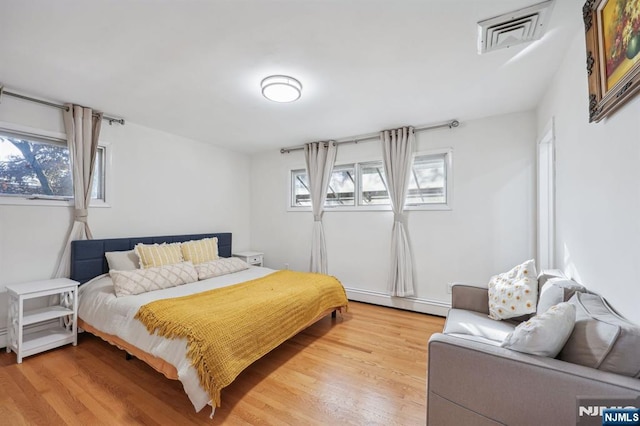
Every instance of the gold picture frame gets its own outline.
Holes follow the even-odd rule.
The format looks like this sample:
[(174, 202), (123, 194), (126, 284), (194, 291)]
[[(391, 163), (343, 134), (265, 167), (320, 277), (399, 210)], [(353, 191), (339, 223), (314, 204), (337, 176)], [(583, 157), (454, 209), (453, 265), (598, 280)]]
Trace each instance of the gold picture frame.
[(587, 0), (583, 8), (583, 13), (586, 35), (587, 67), (589, 86), (589, 122), (597, 122), (608, 116), (636, 94), (640, 88), (640, 0)]

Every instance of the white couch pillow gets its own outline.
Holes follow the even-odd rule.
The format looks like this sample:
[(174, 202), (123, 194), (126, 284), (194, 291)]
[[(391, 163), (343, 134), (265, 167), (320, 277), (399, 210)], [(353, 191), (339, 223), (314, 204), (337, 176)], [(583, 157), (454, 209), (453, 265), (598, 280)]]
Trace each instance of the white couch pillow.
[(539, 297), (537, 303), (537, 315), (546, 312), (550, 307), (560, 303), (568, 301), (577, 292), (588, 292), (586, 288), (572, 280), (561, 278), (553, 278), (546, 281), (539, 289)]
[(550, 308), (544, 313), (519, 324), (512, 332), (508, 334), (501, 346), (516, 351), (536, 355), (548, 357), (554, 357), (558, 355), (569, 338), (573, 330), (576, 318), (576, 309), (574, 305), (567, 302), (563, 302)]
[(492, 277), (488, 285), (489, 307), (489, 317), (498, 320), (512, 318), (535, 312), (538, 289), (537, 275), (534, 260), (528, 260), (507, 272)]

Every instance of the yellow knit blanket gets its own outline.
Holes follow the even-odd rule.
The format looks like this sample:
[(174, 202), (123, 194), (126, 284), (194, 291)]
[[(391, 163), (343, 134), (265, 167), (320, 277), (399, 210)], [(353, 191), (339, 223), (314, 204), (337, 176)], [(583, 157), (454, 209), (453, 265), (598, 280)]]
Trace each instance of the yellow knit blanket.
[(188, 356), (199, 375), (201, 385), (208, 392), (216, 406), (220, 406), (220, 390), (228, 385), (249, 365), (294, 335), (324, 312), (332, 308), (346, 307), (348, 303), (344, 288), (336, 278), (326, 275), (282, 270), (258, 279), (222, 288), (182, 297), (154, 301), (141, 307), (135, 317), (146, 326), (149, 332), (168, 338), (188, 338)]

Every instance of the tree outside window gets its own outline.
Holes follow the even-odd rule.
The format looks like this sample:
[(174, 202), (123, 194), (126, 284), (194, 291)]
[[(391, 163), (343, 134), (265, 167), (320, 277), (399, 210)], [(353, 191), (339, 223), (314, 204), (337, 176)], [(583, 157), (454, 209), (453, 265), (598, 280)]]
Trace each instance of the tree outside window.
[[(0, 133), (0, 196), (20, 196), (25, 197), (44, 196), (72, 198), (73, 192), (72, 175), (68, 149), (63, 141), (42, 141), (16, 135), (9, 135)], [(103, 162), (103, 149), (99, 148), (97, 155), (92, 198), (104, 199), (103, 175), (104, 171)]]

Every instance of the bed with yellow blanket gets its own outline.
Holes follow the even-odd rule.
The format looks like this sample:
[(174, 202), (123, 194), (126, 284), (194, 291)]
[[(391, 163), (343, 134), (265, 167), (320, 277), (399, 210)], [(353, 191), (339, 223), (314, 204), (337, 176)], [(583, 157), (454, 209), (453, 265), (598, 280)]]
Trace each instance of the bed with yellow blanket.
[(143, 360), (169, 378), (180, 380), (195, 409), (199, 411), (207, 405), (220, 406), (222, 389), (228, 385), (249, 365), (312, 323), (336, 310), (346, 308), (347, 300), (344, 288), (336, 278), (327, 275), (290, 271), (277, 271), (261, 267), (252, 267), (245, 270), (174, 287), (123, 297), (115, 296), (112, 278), (107, 274), (101, 275), (80, 286), (79, 311), (79, 326)]

